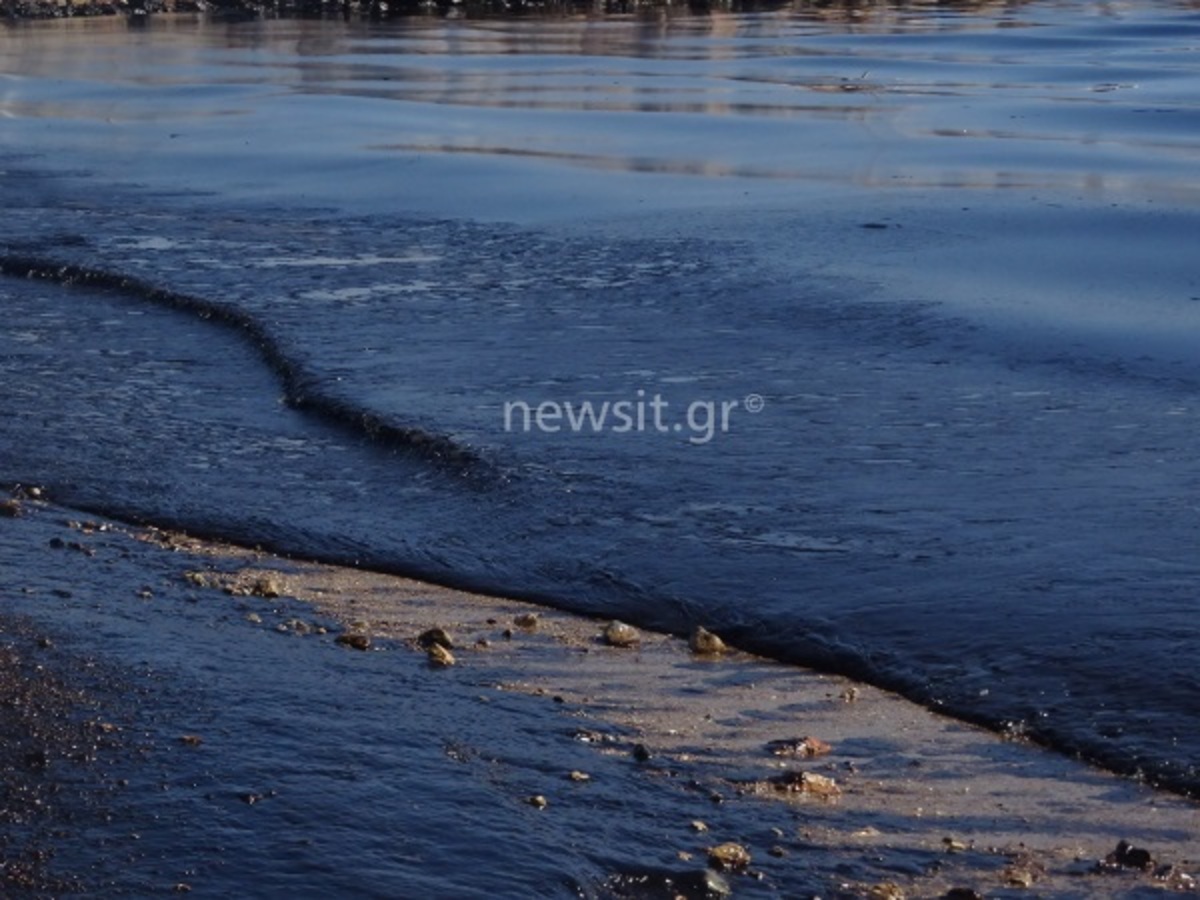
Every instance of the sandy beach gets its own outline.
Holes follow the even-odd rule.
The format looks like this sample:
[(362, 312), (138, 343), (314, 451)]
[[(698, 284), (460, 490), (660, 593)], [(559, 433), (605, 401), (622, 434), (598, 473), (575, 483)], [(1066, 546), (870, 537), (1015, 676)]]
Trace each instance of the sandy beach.
[[(148, 810), (137, 778), (121, 772), (158, 766), (153, 782), (165, 783), (174, 767), (184, 771), (229, 726), (219, 708), (196, 733), (180, 733), (170, 683), (136, 674), (146, 661), (113, 659), (105, 633), (83, 627), (76, 610), (128, 603), (142, 608), (127, 628), (153, 631), (152, 620), (187, 610), (220, 618), (225, 642), (249, 636), (308, 656), (312, 667), (382, 665), (422, 682), (435, 709), (440, 695), (466, 687), (475, 705), (475, 721), (438, 751), (461, 778), (496, 778), (461, 761), (487, 759), (496, 735), (516, 736), (520, 752), (544, 761), (502, 788), (511, 803), (499, 810), (480, 797), (479, 818), (509, 817), (535, 841), (540, 827), (605, 834), (607, 855), (639, 863), (576, 891), (594, 896), (794, 896), (820, 884), (822, 895), (856, 897), (1135, 896), (1141, 891), (1194, 891), (1200, 820), (1196, 804), (1042, 750), (1013, 735), (996, 735), (943, 717), (869, 686), (756, 658), (736, 650), (697, 654), (683, 637), (609, 629), (610, 623), (374, 573), (286, 559), (171, 532), (102, 520), (17, 492), (0, 523), (4, 568), (3, 686), (5, 693), (5, 892), (36, 894), (72, 886), (93, 891), (95, 872), (62, 870), (75, 842), (103, 827), (79, 811), (120, 807), (133, 817)], [(663, 844), (635, 847), (622, 833), (623, 793), (656, 791)], [(181, 862), (178, 872), (153, 881), (158, 889), (208, 893), (201, 866)], [(271, 808), (272, 791), (238, 794), (241, 805)], [(248, 659), (241, 677), (252, 696), (258, 672)], [(254, 827), (288, 828), (267, 818)], [(233, 740), (221, 752), (241, 753)]]

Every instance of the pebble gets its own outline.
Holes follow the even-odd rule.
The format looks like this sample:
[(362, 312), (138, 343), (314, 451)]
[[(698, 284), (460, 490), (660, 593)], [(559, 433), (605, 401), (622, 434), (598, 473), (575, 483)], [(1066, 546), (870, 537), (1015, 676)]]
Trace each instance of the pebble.
[(727, 651), (728, 647), (720, 637), (701, 626), (697, 626), (691, 635), (689, 641), (689, 646), (693, 653), (703, 655), (718, 655)]
[(356, 650), (365, 651), (369, 649), (371, 645), (371, 640), (367, 635), (356, 633), (344, 633), (337, 636), (335, 642), (340, 645), (346, 646)]
[(789, 793), (798, 793), (830, 798), (838, 796), (842, 793), (841, 789), (833, 778), (810, 772), (789, 772), (767, 780), (777, 791)]
[(614, 620), (607, 625), (603, 631), (603, 639), (610, 646), (622, 648), (636, 646), (640, 641), (639, 632), (634, 627), (619, 621)]
[(690, 823), (690, 827), (695, 831), (699, 833), (703, 833), (709, 830), (707, 824), (700, 820), (694, 820)]
[(1154, 860), (1149, 850), (1132, 845), (1128, 840), (1121, 840), (1113, 851), (1104, 859), (1104, 864), (1109, 867), (1115, 867), (1148, 870), (1154, 866)]
[(434, 645), (439, 645), (448, 650), (454, 648), (454, 643), (450, 634), (444, 629), (440, 627), (434, 627), (424, 631), (418, 636), (417, 641), (420, 646), (427, 649)]
[(584, 772), (577, 770), (572, 770), (567, 776), (569, 780), (579, 783), (591, 781), (591, 776)]
[(776, 756), (788, 756), (806, 758), (811, 758), (826, 755), (832, 752), (832, 745), (818, 738), (807, 736), (803, 738), (771, 740), (766, 745), (767, 750)]
[(545, 809), (548, 805), (547, 799), (542, 795), (534, 795), (527, 798), (526, 802), (530, 805), (538, 809)]
[(23, 513), (22, 507), (19, 501), (15, 499), (7, 499), (0, 503), (0, 515), (7, 517), (14, 518), (20, 517)]
[(740, 844), (727, 842), (708, 849), (708, 860), (713, 867), (720, 870), (739, 870), (744, 869), (751, 863), (751, 856), (748, 850)]
[(523, 629), (532, 630), (537, 628), (539, 624), (539, 616), (535, 613), (527, 613), (516, 615), (513, 620), (514, 624)]
[(438, 667), (448, 667), (456, 664), (456, 660), (452, 653), (444, 645), (437, 643), (433, 643), (428, 646), (427, 653), (428, 662), (431, 666)]

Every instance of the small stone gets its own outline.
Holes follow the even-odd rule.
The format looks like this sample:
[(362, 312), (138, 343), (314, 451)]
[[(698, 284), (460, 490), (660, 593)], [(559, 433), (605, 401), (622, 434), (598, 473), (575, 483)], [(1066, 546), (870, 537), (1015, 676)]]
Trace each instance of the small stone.
[(1030, 870), (1017, 866), (1012, 866), (1005, 870), (1004, 877), (1007, 884), (1011, 886), (1025, 888), (1031, 887), (1035, 882), (1035, 875)]
[(359, 633), (342, 633), (334, 640), (337, 644), (349, 647), (356, 650), (365, 651), (369, 649), (371, 645), (371, 641), (369, 636)]
[(37, 638), (36, 644), (39, 649), (50, 649), (53, 645), (52, 640), (48, 637), (43, 637)]
[(427, 658), (430, 665), (434, 667), (448, 667), (456, 664), (456, 660), (452, 653), (441, 644), (437, 643), (431, 643), (427, 650)]
[(846, 703), (854, 703), (859, 699), (860, 693), (859, 688), (852, 686), (845, 689), (840, 693), (839, 698)]
[(834, 779), (829, 777), (809, 772), (789, 772), (767, 780), (778, 791), (788, 793), (797, 793), (830, 798), (839, 796), (842, 792)]
[(905, 900), (905, 894), (902, 888), (897, 884), (890, 881), (871, 886), (865, 896), (871, 900)]
[(1144, 848), (1136, 847), (1126, 840), (1121, 840), (1115, 849), (1106, 857), (1105, 862), (1108, 866), (1146, 870), (1153, 868), (1154, 860), (1150, 852)]
[(639, 632), (634, 627), (619, 621), (614, 620), (607, 625), (603, 631), (603, 639), (609, 645), (614, 647), (625, 648), (637, 645), (640, 640)]
[(547, 799), (542, 795), (534, 795), (527, 798), (526, 802), (535, 808), (540, 809), (545, 809), (548, 805)]
[(513, 620), (514, 624), (520, 628), (528, 630), (533, 630), (537, 628), (539, 624), (539, 616), (535, 613), (528, 612), (516, 615)]
[(283, 592), (282, 584), (279, 578), (274, 575), (264, 575), (255, 579), (251, 585), (249, 590), (251, 595), (262, 598), (271, 599), (280, 597)]
[(782, 846), (774, 845), (768, 849), (768, 854), (777, 858), (781, 858), (787, 855), (785, 850)]
[(690, 824), (691, 829), (698, 833), (703, 833), (709, 830), (707, 824), (700, 820), (693, 820)]
[(727, 842), (708, 849), (708, 861), (716, 869), (733, 871), (745, 869), (751, 863), (751, 856), (748, 850), (740, 844)]
[(173, 891), (177, 893), (184, 893), (191, 892), (192, 888), (190, 884), (182, 882), (173, 885)]
[(646, 762), (651, 758), (651, 754), (648, 748), (642, 743), (636, 743), (632, 749), (632, 755), (635, 760), (639, 762)]
[(253, 624), (262, 624), (263, 621), (262, 616), (255, 612), (250, 612), (245, 617), (246, 621)]
[(453, 649), (454, 643), (449, 633), (444, 629), (440, 627), (433, 627), (422, 632), (417, 639), (417, 643), (422, 647), (428, 649), (434, 645), (438, 645), (448, 650)]
[(14, 518), (20, 517), (23, 513), (21, 503), (15, 499), (7, 499), (0, 503), (0, 516)]
[(570, 781), (581, 783), (591, 781), (591, 776), (584, 772), (577, 770), (572, 770), (567, 776)]
[(946, 836), (941, 840), (947, 852), (952, 853), (962, 852), (970, 849), (969, 845), (950, 836)]
[(689, 646), (692, 652), (701, 655), (718, 655), (727, 651), (728, 647), (720, 637), (701, 626), (697, 626), (690, 637)]
[(832, 752), (832, 746), (818, 738), (808, 736), (800, 738), (772, 740), (767, 743), (766, 749), (775, 756), (790, 757), (811, 758), (826, 755)]
[(179, 741), (186, 746), (197, 747), (203, 744), (203, 738), (194, 734), (187, 734), (180, 736)]

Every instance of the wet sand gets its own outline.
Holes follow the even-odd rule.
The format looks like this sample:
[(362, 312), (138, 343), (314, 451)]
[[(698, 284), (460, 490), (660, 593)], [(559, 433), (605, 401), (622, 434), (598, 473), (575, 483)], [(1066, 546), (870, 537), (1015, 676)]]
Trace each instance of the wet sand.
[[(484, 748), (495, 733), (517, 741), (515, 753), (575, 760), (570, 769), (546, 765), (519, 786), (502, 786), (513, 795), (506, 815), (575, 818), (589, 831), (609, 832), (614, 859), (635, 851), (620, 844), (622, 810), (605, 791), (604, 767), (618, 765), (634, 790), (654, 790), (668, 799), (656, 814), (670, 842), (654, 849), (647, 865), (613, 875), (590, 891), (596, 896), (701, 896), (711, 848), (734, 842), (749, 852), (750, 863), (720, 875), (736, 896), (778, 896), (799, 883), (820, 885), (832, 895), (875, 897), (998, 896), (1131, 896), (1140, 891), (1192, 891), (1200, 846), (1198, 805), (1042, 750), (1013, 735), (996, 735), (934, 714), (884, 691), (741, 653), (696, 654), (681, 637), (641, 632), (634, 647), (610, 647), (602, 636), (607, 622), (374, 573), (290, 560), (176, 533), (109, 522), (26, 497), (6, 506), (0, 533), (9, 560), (17, 547), (21, 566), (6, 570), (2, 670), (6, 704), (3, 773), (8, 790), (4, 819), (5, 889), (35, 893), (69, 883), (87, 885), (89, 873), (39, 867), (38, 860), (60, 858), (81, 832), (66, 825), (122, 780), (109, 763), (129, 742), (153, 743), (148, 731), (111, 722), (155, 721), (156, 692), (122, 693), (111, 662), (80, 667), (70, 661), (104, 656), (105, 636), (79, 629), (65, 609), (83, 602), (101, 606), (115, 593), (144, 604), (145, 616), (170, 616), (174, 607), (216, 614), (232, 629), (282, 643), (315, 642), (347, 666), (381, 663), (410, 671), (434, 691), (466, 688), (475, 694), (478, 713), (470, 744)], [(179, 766), (205, 738), (166, 730), (154, 765)], [(64, 571), (64, 560), (80, 572), (95, 571), (103, 596), (88, 597), (88, 582), (75, 575), (70, 590), (48, 588), (47, 573)], [(448, 633), (452, 661), (435, 659), (420, 635), (437, 627)], [(45, 635), (66, 629), (70, 656), (54, 664), (56, 642)], [(22, 846), (15, 836), (36, 818), (39, 838)], [(156, 881), (164, 889), (204, 889), (180, 878)], [(1113, 855), (1120, 840), (1149, 851), (1151, 862), (1135, 852)], [(20, 663), (42, 653), (49, 669)], [(504, 698), (519, 696), (533, 705), (512, 706)], [(220, 712), (206, 730), (222, 731)], [(480, 817), (496, 815), (481, 798)], [(76, 793), (63, 799), (64, 777)]]

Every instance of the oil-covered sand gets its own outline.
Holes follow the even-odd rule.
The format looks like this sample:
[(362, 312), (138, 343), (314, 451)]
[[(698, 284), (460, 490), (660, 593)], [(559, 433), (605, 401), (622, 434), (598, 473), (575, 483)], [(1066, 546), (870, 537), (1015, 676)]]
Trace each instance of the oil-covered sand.
[[(5, 894), (141, 895), (162, 892), (388, 896), (718, 896), (947, 896), (1139, 896), (1191, 890), (1199, 845), (1197, 805), (1042, 750), (1013, 735), (996, 735), (944, 718), (880, 690), (742, 654), (696, 655), (680, 637), (640, 632), (635, 647), (610, 647), (601, 636), (609, 623), (364, 571), (295, 561), (159, 530), (130, 527), (24, 497), (0, 521), (4, 611), (2, 648)], [(714, 874), (708, 851), (729, 842), (749, 851), (749, 866)], [(453, 665), (436, 665), (417, 637), (433, 627), (448, 632)], [(1120, 840), (1151, 853), (1148, 867), (1115, 864)], [(785, 744), (815, 737), (816, 756)]]

